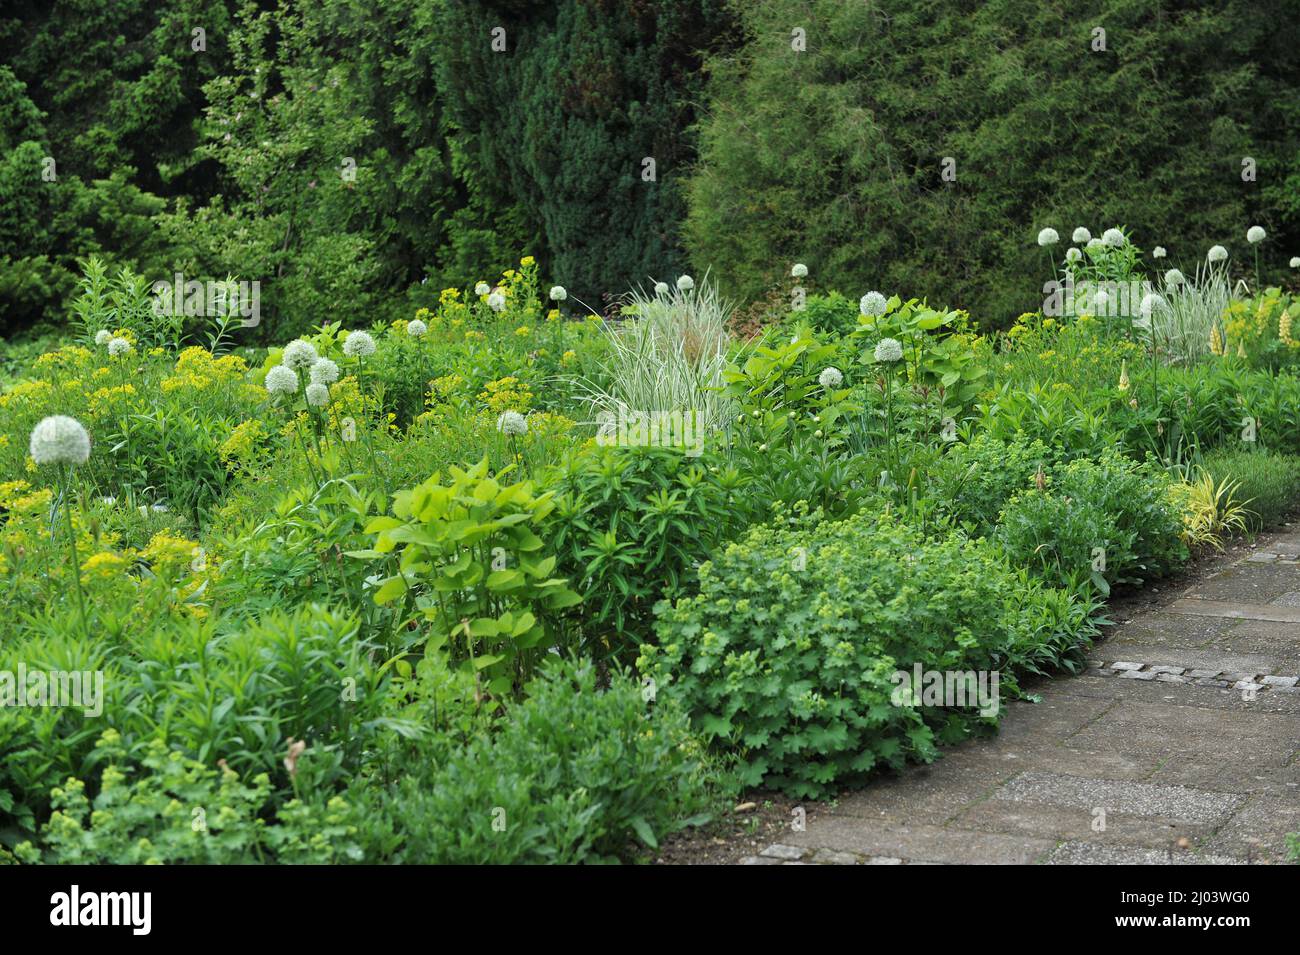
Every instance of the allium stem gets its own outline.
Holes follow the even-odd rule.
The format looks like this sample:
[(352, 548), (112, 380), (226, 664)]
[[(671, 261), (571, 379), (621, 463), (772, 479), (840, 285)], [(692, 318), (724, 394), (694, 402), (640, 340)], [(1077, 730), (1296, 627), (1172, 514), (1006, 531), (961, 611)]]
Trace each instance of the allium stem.
[(73, 523), (69, 498), (70, 484), (67, 467), (64, 463), (59, 465), (61, 491), (60, 492), (61, 503), (64, 514), (66, 531), (71, 554), (73, 578), (78, 599), (79, 613), (83, 632), (88, 633), (84, 593), (80, 577), (80, 567), (75, 538), (75, 532)]

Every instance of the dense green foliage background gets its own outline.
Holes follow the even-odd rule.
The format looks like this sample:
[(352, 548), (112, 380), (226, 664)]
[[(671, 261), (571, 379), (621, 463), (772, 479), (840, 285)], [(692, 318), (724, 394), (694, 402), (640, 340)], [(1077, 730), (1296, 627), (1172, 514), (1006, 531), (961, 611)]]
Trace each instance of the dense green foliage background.
[[(752, 295), (764, 290), (795, 261), (808, 263), (816, 285), (860, 293), (873, 288), (966, 307), (979, 319), (1003, 324), (1042, 301), (1019, 276), (1047, 274), (1045, 256), (1033, 240), (1043, 226), (1055, 227), (1067, 243), (1074, 227), (1129, 226), (1139, 247), (1167, 246), (1174, 262), (1194, 265), (1212, 243), (1222, 243), (1246, 261), (1245, 224), (1260, 223), (1271, 232), (1265, 259), (1278, 276), (1300, 241), (1300, 65), (1294, 55), (1300, 30), (1293, 1), (1104, 0), (1060, 4), (1029, 0), (894, 0), (862, 3), (816, 0), (754, 0), (738, 6), (746, 41), (737, 53), (715, 59), (700, 167), (691, 184), (689, 243), (695, 260), (710, 263), (730, 291)], [(1256, 159), (1258, 181), (1243, 183), (1241, 160)], [(792, 28), (806, 30), (806, 53), (792, 50)], [(1106, 52), (1091, 50), (1095, 27), (1106, 29)], [(955, 159), (955, 182), (941, 180), (943, 157)]]
[[(510, 264), (522, 247), (537, 255), (544, 272), (594, 308), (638, 282), (711, 267), (731, 294), (759, 295), (797, 260), (810, 264), (814, 286), (928, 295), (997, 325), (1038, 302), (1019, 276), (1044, 265), (1031, 237), (1042, 227), (1129, 225), (1139, 246), (1167, 245), (1174, 260), (1189, 264), (1212, 242), (1227, 243), (1244, 263), (1243, 222), (1269, 228), (1264, 263), (1278, 275), (1300, 239), (1300, 65), (1292, 55), (1300, 32), (1291, 0), (1090, 0), (1065, 6), (1020, 0), (886, 0), (853, 4), (832, 0), (545, 0), (314, 0), (15, 1), (0, 16), (0, 336), (62, 318), (80, 258), (93, 252), (154, 279), (172, 276), (260, 279), (267, 338), (346, 312), (388, 317), (431, 302), (439, 288), (485, 280), (484, 263)], [(1257, 160), (1258, 182), (1241, 181), (1242, 156)], [(942, 158), (955, 159), (956, 182), (940, 180)], [(1106, 29), (1106, 51), (1091, 50), (1096, 26)], [(794, 29), (806, 31), (806, 50), (791, 49)]]

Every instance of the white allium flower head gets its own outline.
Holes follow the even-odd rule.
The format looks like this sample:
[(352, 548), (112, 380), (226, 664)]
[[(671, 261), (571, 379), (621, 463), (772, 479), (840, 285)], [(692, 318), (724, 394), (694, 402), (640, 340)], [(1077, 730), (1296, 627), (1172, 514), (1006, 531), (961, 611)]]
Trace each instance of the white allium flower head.
[(1073, 247), (1068, 248), (1065, 255), (1066, 260), (1071, 263), (1079, 261), (1082, 257), (1082, 252), (1077, 247)]
[(1158, 259), (1166, 257), (1167, 253), (1165, 248), (1161, 246), (1156, 246), (1152, 251), (1152, 257)]
[(808, 269), (805, 263), (797, 263), (792, 266), (791, 273), (792, 277), (797, 278), (805, 278), (808, 274)]
[(500, 312), (504, 310), (506, 304), (504, 295), (500, 292), (492, 292), (487, 299), (487, 305), (495, 311)]
[(668, 284), (664, 282), (656, 282), (654, 289), (656, 295), (661, 296), (668, 294), (670, 290), (670, 288)]
[(503, 434), (513, 436), (527, 434), (528, 426), (525, 417), (516, 411), (505, 411), (499, 417), (497, 423), (497, 430)]
[(1124, 235), (1119, 229), (1113, 228), (1106, 230), (1103, 234), (1102, 239), (1103, 243), (1108, 246), (1114, 248), (1122, 247), (1126, 241)]
[(819, 382), (824, 389), (829, 390), (838, 388), (843, 383), (843, 374), (836, 368), (831, 366), (824, 369), (819, 376)]
[(327, 358), (320, 358), (310, 367), (310, 379), (312, 383), (328, 385), (337, 381), (340, 373), (337, 363)]
[(891, 363), (899, 361), (902, 357), (902, 346), (898, 341), (892, 338), (884, 338), (877, 343), (874, 350), (874, 357), (877, 362)]
[(53, 464), (77, 466), (84, 463), (90, 455), (90, 438), (85, 428), (76, 419), (63, 415), (54, 415), (42, 419), (34, 428), (30, 436), (29, 453), (37, 465)]
[(276, 365), (267, 372), (264, 384), (267, 391), (271, 394), (285, 393), (290, 395), (298, 390), (298, 377), (294, 370), (284, 365)]
[(1164, 279), (1166, 287), (1183, 283), (1186, 279), (1177, 268), (1168, 270), (1165, 274)]
[(413, 337), (419, 337), (425, 335), (427, 331), (427, 327), (426, 323), (418, 319), (412, 319), (407, 326), (407, 334)]
[(1208, 251), (1207, 258), (1209, 262), (1214, 263), (1226, 260), (1228, 257), (1227, 249), (1220, 245), (1215, 245)]
[(475, 285), (475, 294), (479, 296), (488, 295), (491, 290), (487, 283), (480, 282)]
[(1044, 247), (1056, 244), (1059, 240), (1059, 233), (1054, 229), (1049, 227), (1041, 230), (1038, 234), (1037, 241), (1039, 245)]
[(1256, 225), (1249, 228), (1247, 232), (1247, 241), (1252, 244), (1257, 244), (1266, 238), (1266, 231), (1260, 226)]
[(1289, 262), (1289, 266), (1293, 268), (1300, 268), (1300, 257), (1292, 257)]
[(678, 290), (683, 292), (692, 290), (695, 286), (693, 278), (689, 275), (683, 275), (678, 278), (676, 283)]
[(1153, 293), (1148, 293), (1141, 301), (1139, 308), (1140, 313), (1143, 318), (1149, 319), (1155, 310), (1165, 305), (1165, 300), (1157, 294)]
[(102, 346), (107, 344), (113, 337), (111, 333), (108, 329), (101, 329), (96, 334), (94, 340), (96, 344)]
[(562, 286), (556, 285), (550, 288), (549, 295), (550, 299), (555, 302), (565, 301), (567, 298), (567, 290)]
[(307, 403), (311, 406), (316, 407), (323, 407), (328, 403), (330, 395), (328, 387), (324, 384), (315, 382), (308, 385), (305, 390), (305, 395)]
[(1104, 247), (1105, 244), (1101, 238), (1091, 238), (1086, 243), (1086, 247), (1090, 250), (1095, 250)]
[(365, 357), (371, 355), (375, 352), (376, 347), (373, 337), (365, 331), (356, 330), (349, 333), (344, 341), (342, 348), (344, 355), (348, 357)]
[(1092, 238), (1091, 233), (1087, 228), (1080, 226), (1075, 229), (1072, 234), (1072, 241), (1077, 244), (1087, 244)]
[(316, 362), (318, 355), (315, 347), (308, 341), (301, 339), (295, 339), (285, 346), (280, 363), (294, 370), (308, 369)]
[(876, 291), (870, 291), (860, 298), (860, 313), (866, 317), (878, 317), (884, 314), (888, 304), (884, 296)]
[(127, 339), (118, 337), (110, 340), (107, 347), (109, 355), (113, 357), (118, 357), (130, 353), (133, 349), (131, 344)]

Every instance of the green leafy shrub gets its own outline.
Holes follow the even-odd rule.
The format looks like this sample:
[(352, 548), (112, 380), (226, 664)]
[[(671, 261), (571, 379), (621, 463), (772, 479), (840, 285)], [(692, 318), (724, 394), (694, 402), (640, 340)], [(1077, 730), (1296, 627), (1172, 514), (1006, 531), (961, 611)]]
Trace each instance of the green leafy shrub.
[(1238, 482), (1232, 497), (1245, 505), (1247, 522), (1251, 530), (1258, 530), (1278, 524), (1300, 501), (1300, 457), (1289, 454), (1278, 454), (1261, 451), (1230, 451), (1224, 450), (1207, 455), (1203, 466), (1213, 477), (1216, 482)]
[(448, 652), (484, 674), (493, 693), (506, 694), (527, 676), (538, 655), (558, 641), (557, 613), (582, 599), (553, 573), (557, 556), (543, 554), (544, 541), (537, 533), (554, 507), (554, 492), (535, 493), (531, 480), (506, 485), (489, 475), (486, 458), (467, 470), (452, 466), (446, 484), (438, 472), (416, 487), (394, 494), (393, 515), (374, 518), (365, 530), (376, 535), (375, 549), (349, 552), (349, 556), (371, 560), (397, 552), (397, 567), (377, 581), (373, 599), (380, 606), (400, 599), (430, 622), (425, 652)]
[(858, 302), (845, 297), (837, 291), (833, 290), (824, 295), (811, 295), (806, 298), (804, 310), (796, 314), (799, 320), (806, 323), (820, 334), (847, 337), (857, 329), (860, 315)]
[[(643, 646), (639, 668), (657, 682), (660, 697), (679, 700), (709, 737), (737, 748), (744, 784), (774, 786), (800, 796), (818, 796), (878, 769), (936, 757), (936, 741), (953, 741), (998, 718), (968, 709), (921, 707), (891, 699), (892, 674), (918, 665), (936, 671), (992, 671), (1013, 652), (1025, 656), (1029, 637), (1015, 579), (994, 546), (953, 535), (934, 541), (887, 515), (863, 515), (811, 528), (759, 526), (700, 569), (699, 594), (660, 608), (657, 646)], [(1001, 674), (1003, 693), (1015, 693), (1014, 674)]]
[(479, 737), (432, 768), (427, 761), (412, 762), (391, 791), (363, 788), (358, 798), (379, 800), (371, 809), (389, 818), (375, 825), (380, 833), (398, 832), (401, 846), (393, 861), (428, 863), (574, 863), (630, 858), (656, 846), (664, 835), (703, 820), (714, 802), (708, 770), (713, 768), (683, 713), (668, 700), (652, 704), (632, 676), (615, 672), (607, 689), (599, 690), (594, 665), (554, 658), (528, 686), (523, 701), (511, 707), (494, 735)]
[(1001, 666), (1016, 673), (1027, 672), (1045, 676), (1057, 671), (1079, 672), (1085, 662), (1085, 651), (1090, 648), (1102, 625), (1109, 622), (1101, 612), (1104, 606), (1100, 597), (1076, 594), (1066, 589), (1052, 587), (1025, 567), (1016, 571), (1017, 579), (1010, 602), (1019, 610), (1020, 624), (1006, 649), (1001, 652)]
[[(790, 329), (771, 328), (739, 365), (726, 369), (726, 391), (739, 412), (729, 431), (728, 453), (748, 482), (741, 506), (745, 524), (770, 521), (775, 511), (801, 503), (836, 519), (856, 512), (873, 494), (879, 469), (873, 459), (850, 444), (862, 407), (851, 399), (853, 386), (861, 382), (862, 374), (845, 362), (850, 356), (833, 343), (820, 340), (802, 321), (787, 340)], [(826, 385), (820, 379), (829, 372)]]
[(709, 452), (693, 458), (674, 448), (596, 446), (575, 455), (555, 484), (556, 505), (549, 524), (549, 548), (560, 557), (559, 569), (585, 597), (576, 625), (582, 629), (584, 653), (626, 655), (652, 634), (653, 608), (660, 598), (680, 595), (716, 542), (724, 538), (743, 492), (740, 474)]
[(1054, 454), (1040, 439), (1031, 439), (1021, 436), (1006, 442), (981, 432), (968, 443), (955, 443), (936, 466), (932, 475), (931, 493), (939, 500), (941, 509), (971, 529), (975, 534), (987, 536), (993, 532), (1003, 507), (1014, 494), (1031, 487), (1038, 472), (1052, 465)]
[(280, 807), (276, 821), (269, 825), (263, 815), (273, 792), (266, 772), (246, 781), (224, 764), (217, 770), (155, 740), (145, 750), (138, 764), (131, 760), (118, 732), (108, 729), (96, 744), (97, 763), (102, 765), (94, 795), (88, 795), (86, 783), (73, 777), (49, 793), (54, 811), (40, 833), (43, 854), (28, 842), (15, 849), (19, 858), (65, 864), (207, 864), (261, 862), (324, 864), (360, 860), (361, 848), (351, 838), (356, 832), (347, 803), (337, 796), (322, 806), (308, 806), (294, 798)]
[(1050, 583), (1073, 589), (1091, 587), (1106, 595), (1114, 584), (1139, 584), (1145, 579), (1163, 575), (1188, 557), (1182, 538), (1182, 515), (1169, 493), (1170, 482), (1166, 475), (1110, 450), (1096, 462), (1079, 458), (1053, 472), (1043, 488), (1032, 487), (1013, 496), (1002, 511), (997, 536), (1014, 564), (1033, 568)]

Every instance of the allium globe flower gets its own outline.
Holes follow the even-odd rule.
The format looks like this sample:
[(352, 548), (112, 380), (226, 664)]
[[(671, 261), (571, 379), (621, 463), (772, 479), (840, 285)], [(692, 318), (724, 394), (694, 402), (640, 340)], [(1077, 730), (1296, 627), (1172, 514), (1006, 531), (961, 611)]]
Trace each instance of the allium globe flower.
[(1266, 238), (1266, 231), (1260, 226), (1256, 225), (1249, 228), (1246, 235), (1248, 243), (1257, 244)]
[(491, 290), (487, 283), (483, 282), (478, 282), (475, 287), (475, 294), (479, 296), (488, 295)]
[(427, 327), (426, 323), (418, 319), (412, 319), (407, 326), (407, 334), (413, 337), (419, 337), (425, 335), (427, 331)]
[(133, 350), (133, 347), (127, 339), (118, 337), (119, 338), (112, 338), (108, 343), (108, 352), (111, 357), (117, 357), (128, 354)]
[(1166, 257), (1167, 253), (1165, 248), (1161, 246), (1156, 246), (1151, 253), (1153, 258), (1161, 259)]
[(888, 305), (887, 301), (883, 295), (876, 291), (870, 291), (860, 298), (860, 313), (865, 317), (878, 317), (884, 314)]
[(349, 333), (343, 344), (342, 349), (345, 356), (350, 357), (364, 357), (374, 354), (376, 347), (373, 337), (365, 331), (356, 330)]
[(63, 415), (55, 415), (44, 418), (34, 427), (30, 437), (29, 453), (37, 465), (51, 464), (76, 466), (84, 463), (90, 455), (90, 439), (87, 431), (76, 419)]
[(1289, 262), (1289, 266), (1293, 268), (1300, 268), (1300, 257), (1292, 257)]
[(1065, 255), (1067, 262), (1072, 263), (1079, 261), (1082, 257), (1082, 252), (1077, 247), (1073, 247), (1068, 248)]
[(1086, 248), (1090, 250), (1096, 250), (1104, 247), (1105, 244), (1102, 239), (1093, 237), (1086, 242)]
[(1124, 235), (1119, 229), (1113, 228), (1106, 230), (1103, 234), (1102, 239), (1103, 243), (1108, 246), (1114, 248), (1122, 247), (1126, 242)]
[(803, 278), (808, 276), (808, 269), (806, 265), (802, 263), (797, 263), (792, 266), (791, 273), (792, 277), (797, 278)]
[(510, 436), (523, 435), (527, 433), (528, 427), (525, 417), (516, 411), (504, 411), (497, 420), (497, 430), (503, 434)]
[(102, 346), (107, 344), (113, 337), (111, 333), (108, 329), (101, 329), (95, 335), (94, 340), (96, 344)]
[(487, 299), (488, 306), (495, 311), (500, 312), (504, 310), (506, 304), (504, 295), (499, 292), (492, 292)]
[(659, 296), (667, 295), (669, 293), (670, 289), (669, 285), (664, 282), (657, 282), (654, 288), (655, 294)]
[(549, 296), (552, 301), (559, 302), (563, 301), (567, 299), (567, 291), (563, 286), (557, 285), (552, 287), (549, 292)]
[(334, 383), (339, 379), (340, 371), (336, 362), (326, 358), (319, 358), (310, 368), (310, 379), (312, 383), (327, 385)]
[(291, 369), (298, 370), (310, 368), (318, 358), (317, 350), (311, 343), (301, 339), (296, 339), (284, 347), (281, 363)]
[(1215, 263), (1223, 261), (1228, 258), (1228, 252), (1222, 245), (1216, 245), (1211, 248), (1207, 254), (1207, 258), (1210, 263)]
[(824, 369), (820, 374), (818, 379), (820, 384), (824, 389), (829, 390), (838, 388), (843, 383), (843, 374), (836, 368), (831, 366)]
[(328, 403), (330, 395), (328, 387), (324, 384), (315, 382), (308, 385), (305, 390), (305, 395), (308, 405), (315, 407), (323, 407)]
[(1075, 229), (1072, 234), (1072, 241), (1077, 244), (1085, 244), (1092, 240), (1091, 232), (1086, 228), (1081, 226)]
[(1185, 278), (1181, 271), (1175, 268), (1167, 271), (1164, 276), (1165, 286), (1174, 286), (1185, 282)]
[(294, 370), (284, 365), (276, 365), (267, 372), (264, 384), (267, 391), (272, 395), (281, 393), (290, 394), (295, 393), (298, 388), (298, 376)]
[(877, 343), (874, 350), (874, 357), (876, 362), (891, 363), (899, 361), (902, 357), (902, 346), (898, 341), (892, 338), (884, 338)]
[(1054, 229), (1049, 227), (1041, 230), (1038, 234), (1037, 241), (1040, 246), (1044, 247), (1056, 244), (1059, 240), (1059, 233)]
[(689, 275), (683, 275), (678, 278), (676, 283), (678, 290), (684, 292), (692, 290), (695, 286), (693, 278)]

